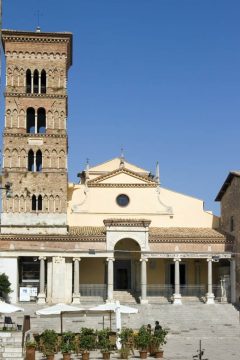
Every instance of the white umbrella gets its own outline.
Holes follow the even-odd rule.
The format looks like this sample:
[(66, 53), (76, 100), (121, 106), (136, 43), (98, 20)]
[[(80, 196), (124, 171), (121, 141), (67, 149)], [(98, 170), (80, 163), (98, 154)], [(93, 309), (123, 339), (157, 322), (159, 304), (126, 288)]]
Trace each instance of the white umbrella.
[(91, 312), (102, 313), (109, 313), (110, 315), (110, 329), (111, 327), (111, 313), (115, 313), (116, 315), (116, 327), (118, 331), (121, 331), (121, 315), (122, 313), (127, 314), (133, 314), (138, 312), (138, 309), (132, 307), (121, 305), (119, 301), (118, 300), (114, 302), (111, 302), (99, 305), (89, 309), (87, 310)]
[[(127, 314), (134, 314), (138, 312), (138, 309), (132, 307), (121, 305), (119, 301), (118, 300), (114, 302), (105, 303), (89, 309), (89, 311), (97, 312), (102, 313), (109, 313), (110, 315), (110, 329), (111, 327), (111, 313), (115, 312), (116, 318), (116, 329), (118, 333), (121, 331), (121, 315), (122, 313)], [(117, 336), (116, 345), (119, 350), (121, 348), (121, 344), (119, 336), (118, 338)]]
[(0, 301), (0, 314), (7, 314), (11, 313), (24, 311), (24, 309), (20, 307), (10, 304), (6, 303), (7, 302)]
[(63, 321), (62, 316), (65, 312), (66, 313), (83, 312), (84, 310), (85, 309), (69, 305), (62, 303), (58, 303), (58, 304), (38, 310), (36, 312), (37, 315), (43, 316), (60, 315), (61, 325), (61, 332), (62, 334), (63, 326)]

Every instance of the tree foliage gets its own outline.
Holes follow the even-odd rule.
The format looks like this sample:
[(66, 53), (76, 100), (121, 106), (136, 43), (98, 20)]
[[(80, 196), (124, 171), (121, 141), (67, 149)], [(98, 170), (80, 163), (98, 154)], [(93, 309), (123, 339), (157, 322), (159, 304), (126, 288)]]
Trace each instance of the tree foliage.
[(1, 273), (3, 274), (0, 274), (0, 296), (3, 296), (8, 294), (12, 291), (11, 288), (11, 284), (8, 278), (8, 277), (5, 273)]

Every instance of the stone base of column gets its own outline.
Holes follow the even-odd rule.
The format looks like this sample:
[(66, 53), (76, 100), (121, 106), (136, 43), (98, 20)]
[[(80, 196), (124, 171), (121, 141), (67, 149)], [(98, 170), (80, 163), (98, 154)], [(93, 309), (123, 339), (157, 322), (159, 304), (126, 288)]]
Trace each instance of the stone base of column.
[(80, 304), (80, 294), (75, 294), (74, 292), (72, 299), (72, 304)]
[(116, 301), (112, 298), (107, 298), (105, 302), (108, 303), (113, 303)]
[(224, 296), (220, 298), (220, 302), (223, 303), (228, 303), (227, 297), (225, 296)]
[(140, 304), (148, 304), (148, 300), (146, 299), (141, 299), (140, 297)]
[(173, 294), (173, 304), (176, 305), (182, 305), (182, 301), (181, 294)]
[(215, 304), (214, 298), (214, 294), (212, 293), (207, 293), (206, 296), (207, 299), (206, 304)]
[(40, 304), (45, 304), (46, 302), (46, 297), (45, 293), (40, 293), (39, 292), (38, 297), (37, 303)]

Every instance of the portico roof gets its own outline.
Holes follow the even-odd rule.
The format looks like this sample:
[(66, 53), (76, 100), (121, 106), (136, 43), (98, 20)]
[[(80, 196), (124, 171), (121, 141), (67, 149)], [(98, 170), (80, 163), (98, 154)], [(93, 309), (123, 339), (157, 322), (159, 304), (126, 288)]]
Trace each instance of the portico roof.
[[(149, 227), (149, 242), (177, 242), (182, 241), (193, 242), (202, 241), (211, 243), (212, 242), (222, 242), (233, 243), (234, 238), (219, 231), (211, 228), (198, 228), (176, 227)], [(0, 242), (8, 240), (24, 241), (59, 242), (87, 242), (91, 241), (98, 242), (106, 242), (106, 234), (107, 230), (105, 226), (100, 227), (88, 226), (76, 226), (74, 227), (69, 227), (69, 231), (67, 235), (25, 234), (0, 234)]]

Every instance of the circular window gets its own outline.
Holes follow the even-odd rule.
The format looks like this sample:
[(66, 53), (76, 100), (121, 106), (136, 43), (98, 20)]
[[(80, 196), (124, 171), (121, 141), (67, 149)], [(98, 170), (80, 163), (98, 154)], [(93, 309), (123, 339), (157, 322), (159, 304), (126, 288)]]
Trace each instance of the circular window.
[(118, 205), (122, 207), (124, 207), (128, 205), (129, 203), (129, 198), (128, 196), (124, 194), (121, 194), (117, 196), (116, 200)]

